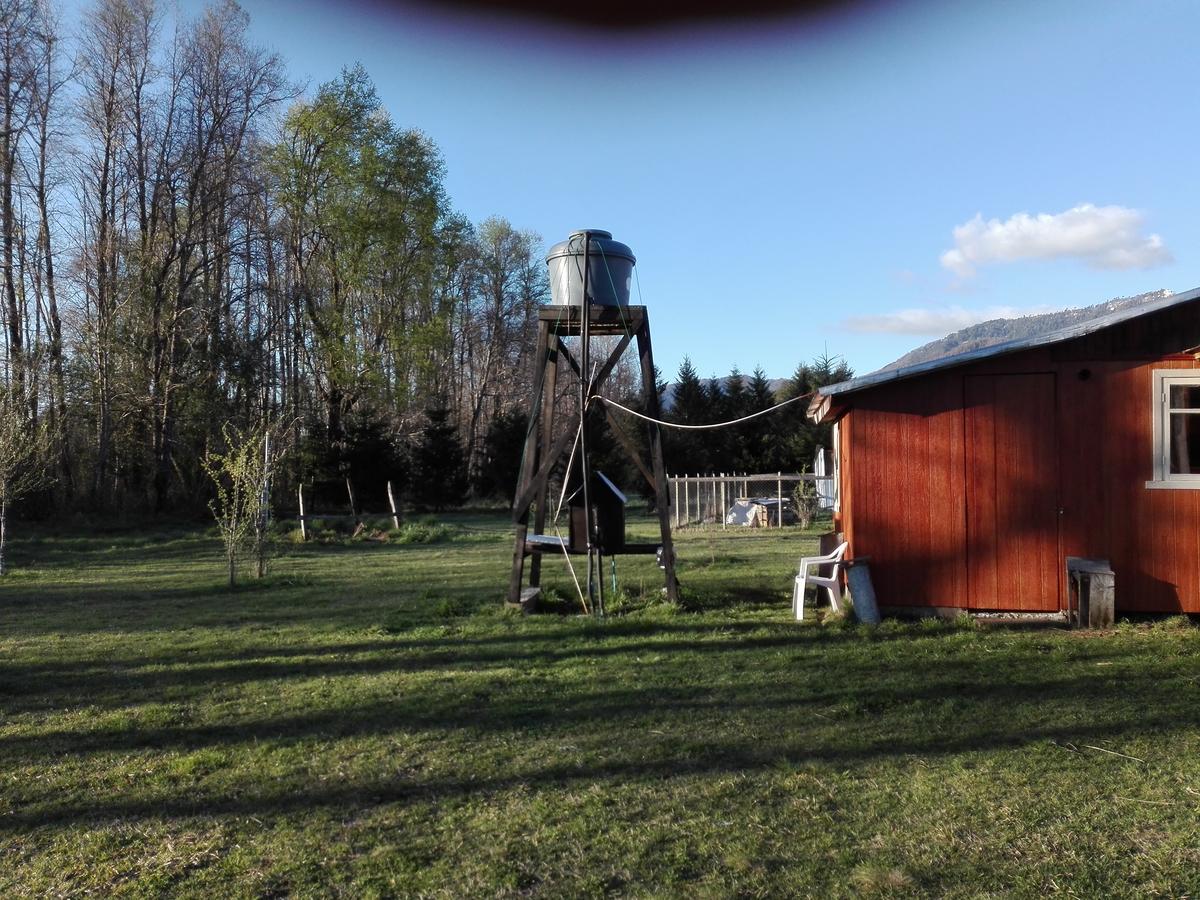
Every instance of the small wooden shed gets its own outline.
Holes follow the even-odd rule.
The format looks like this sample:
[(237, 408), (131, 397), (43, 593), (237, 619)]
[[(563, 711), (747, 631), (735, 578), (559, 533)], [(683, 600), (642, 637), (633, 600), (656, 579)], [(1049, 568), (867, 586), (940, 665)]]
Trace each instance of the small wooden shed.
[(821, 389), (808, 408), (814, 422), (835, 422), (836, 528), (844, 533), (854, 557), (868, 556), (879, 604), (895, 608), (941, 607), (977, 611), (1057, 612), (1066, 608), (1065, 557), (1109, 559), (1116, 578), (1117, 612), (1200, 612), (1200, 292), (1198, 288), (1062, 330), (896, 370), (885, 370)]

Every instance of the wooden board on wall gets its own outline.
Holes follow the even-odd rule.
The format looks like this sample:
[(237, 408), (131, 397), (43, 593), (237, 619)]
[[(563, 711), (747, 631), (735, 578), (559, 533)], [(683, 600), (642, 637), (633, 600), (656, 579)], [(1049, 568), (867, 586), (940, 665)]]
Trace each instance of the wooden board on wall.
[(1110, 497), (1105, 510), (1109, 539), (1107, 555), (1116, 574), (1116, 599), (1118, 612), (1200, 612), (1200, 492), (1194, 490), (1153, 489), (1145, 485), (1153, 477), (1153, 437), (1151, 433), (1154, 369), (1176, 368), (1193, 369), (1193, 360), (1161, 360), (1149, 364), (1118, 366), (1107, 379), (1103, 473)]
[(1058, 464), (1055, 374), (969, 375), (965, 377), (965, 400), (968, 599), (971, 609), (1049, 612), (1060, 609)]
[(962, 606), (965, 602), (963, 467), (962, 381), (960, 376), (930, 380), (916, 399), (906, 391), (880, 391), (873, 397), (871, 408), (849, 414), (846, 431), (852, 454), (843, 464), (850, 497), (847, 534), (854, 556), (871, 556), (872, 579), (880, 604), (894, 606)]

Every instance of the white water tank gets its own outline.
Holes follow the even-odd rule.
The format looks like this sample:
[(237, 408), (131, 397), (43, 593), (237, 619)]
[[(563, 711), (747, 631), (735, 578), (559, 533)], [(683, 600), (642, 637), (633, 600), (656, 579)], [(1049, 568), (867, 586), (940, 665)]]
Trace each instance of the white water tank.
[(566, 241), (559, 242), (551, 248), (546, 260), (548, 266), (551, 291), (551, 304), (583, 306), (585, 241), (587, 241), (589, 266), (588, 291), (593, 304), (604, 306), (627, 306), (629, 302), (633, 267), (637, 260), (628, 246), (612, 239), (611, 232), (595, 229), (586, 229), (573, 232)]

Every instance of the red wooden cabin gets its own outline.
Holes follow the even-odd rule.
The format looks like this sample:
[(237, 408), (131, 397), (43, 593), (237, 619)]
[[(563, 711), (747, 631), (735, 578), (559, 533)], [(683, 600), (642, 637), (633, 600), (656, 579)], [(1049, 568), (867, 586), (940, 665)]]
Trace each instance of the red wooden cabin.
[(853, 557), (869, 556), (873, 583), (881, 606), (1055, 613), (1066, 608), (1065, 556), (1108, 558), (1115, 573), (1117, 612), (1200, 612), (1200, 293), (1197, 289), (1032, 339), (1007, 343), (902, 369), (878, 372), (822, 389), (808, 410), (814, 421), (836, 421), (839, 499), (834, 526), (845, 533)]

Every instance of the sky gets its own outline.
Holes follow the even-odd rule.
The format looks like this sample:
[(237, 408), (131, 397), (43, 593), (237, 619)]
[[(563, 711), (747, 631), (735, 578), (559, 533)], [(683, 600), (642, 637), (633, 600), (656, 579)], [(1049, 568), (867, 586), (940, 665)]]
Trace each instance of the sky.
[(1192, 1), (947, 3), (937, 0), (853, 5), (843, 14), (600, 31), (455, 7), (351, 4), (322, 0), (244, 0), (254, 39), (282, 54), (292, 75), (313, 90), (356, 61), (364, 64), (393, 120), (428, 133), (445, 158), (447, 191), (456, 209), (477, 223), (494, 214), (541, 235), (547, 247), (580, 227), (602, 228), (632, 247), (638, 259), (634, 300), (649, 307), (657, 365), (671, 377), (686, 354), (703, 378), (762, 367), (770, 377), (783, 377), (821, 353), (843, 357), (859, 374), (873, 370), (927, 341), (975, 321), (1085, 305), (1162, 288), (1180, 292), (1200, 285), (1200, 238), (1196, 170), (1200, 108), (1191, 44), (1200, 27), (1200, 4)]

